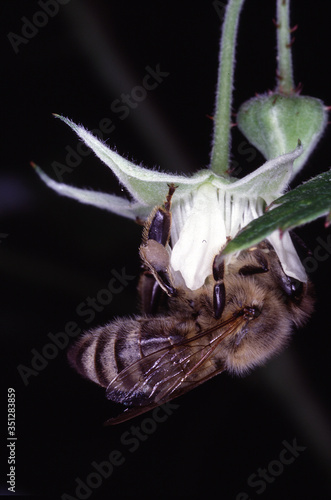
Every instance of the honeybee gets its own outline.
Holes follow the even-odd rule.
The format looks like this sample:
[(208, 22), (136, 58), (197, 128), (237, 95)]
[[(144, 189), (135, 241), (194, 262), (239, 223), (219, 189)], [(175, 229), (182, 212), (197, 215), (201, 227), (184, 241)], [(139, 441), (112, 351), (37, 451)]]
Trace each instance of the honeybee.
[(169, 242), (171, 225), (171, 200), (175, 187), (171, 185), (165, 206), (155, 208), (145, 224), (140, 252), (144, 270), (141, 277), (138, 289), (141, 301), (142, 315), (129, 319), (117, 319), (103, 326), (86, 333), (68, 352), (69, 362), (82, 375), (106, 388), (106, 394), (109, 399), (127, 406), (122, 414), (107, 421), (106, 424), (117, 424), (149, 410), (179, 396), (224, 371), (240, 375), (263, 363), (287, 344), (293, 326), (301, 326), (311, 314), (313, 305), (311, 284), (299, 282), (285, 274), (275, 251), (269, 242), (265, 240), (253, 248), (243, 251), (227, 262), (223, 258), (221, 252), (214, 258), (211, 274), (199, 290), (191, 290), (183, 283), (175, 288), (169, 267), (169, 254), (167, 247)]

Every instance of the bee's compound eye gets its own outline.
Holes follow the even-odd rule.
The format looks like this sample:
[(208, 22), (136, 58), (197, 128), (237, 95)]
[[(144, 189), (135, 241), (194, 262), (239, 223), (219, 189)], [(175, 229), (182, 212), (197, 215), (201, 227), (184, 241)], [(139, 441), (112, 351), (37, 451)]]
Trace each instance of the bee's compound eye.
[(296, 279), (288, 276), (287, 276), (282, 279), (282, 281), (283, 289), (287, 296), (295, 300), (297, 300), (302, 296), (304, 285), (303, 283)]
[(298, 280), (291, 278), (291, 290), (292, 296), (293, 296), (297, 297), (302, 295), (303, 291), (303, 283)]

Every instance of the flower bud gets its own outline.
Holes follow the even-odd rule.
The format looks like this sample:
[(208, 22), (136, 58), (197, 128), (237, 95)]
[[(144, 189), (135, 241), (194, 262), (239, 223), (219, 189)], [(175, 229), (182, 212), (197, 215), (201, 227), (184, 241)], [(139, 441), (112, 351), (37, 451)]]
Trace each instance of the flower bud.
[(323, 102), (316, 98), (294, 94), (290, 96), (286, 96), (279, 93), (273, 93), (266, 95), (260, 95), (249, 100), (242, 104), (238, 111), (237, 120), (238, 128), (245, 136), (264, 156), (268, 160), (293, 150), (300, 139), (304, 149), (303, 154), (294, 162), (293, 177), (300, 171), (322, 134), (327, 122), (327, 112)]

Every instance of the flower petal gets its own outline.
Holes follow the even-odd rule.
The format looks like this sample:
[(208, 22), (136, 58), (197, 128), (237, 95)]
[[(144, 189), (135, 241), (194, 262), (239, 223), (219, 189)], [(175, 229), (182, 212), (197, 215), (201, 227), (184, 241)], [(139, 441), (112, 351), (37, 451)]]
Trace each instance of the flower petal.
[(287, 276), (289, 276), (298, 280), (301, 282), (307, 282), (307, 276), (306, 272), (296, 251), (291, 239), (290, 234), (286, 232), (282, 234), (278, 231), (275, 231), (267, 238), (270, 242), (274, 248), (281, 263), (283, 270)]
[[(179, 239), (174, 245), (171, 256), (171, 265), (174, 271), (180, 271), (185, 281), (187, 287), (194, 291), (199, 288), (204, 284), (205, 278), (212, 273), (212, 263), (215, 256), (226, 242), (225, 216), (220, 209), (219, 203), (217, 197), (217, 190), (209, 184), (204, 184), (198, 190), (195, 195), (192, 208), (190, 207), (188, 211), (189, 214), (185, 221), (180, 233)], [(173, 211), (173, 221), (175, 227), (176, 225), (176, 220), (178, 208)]]

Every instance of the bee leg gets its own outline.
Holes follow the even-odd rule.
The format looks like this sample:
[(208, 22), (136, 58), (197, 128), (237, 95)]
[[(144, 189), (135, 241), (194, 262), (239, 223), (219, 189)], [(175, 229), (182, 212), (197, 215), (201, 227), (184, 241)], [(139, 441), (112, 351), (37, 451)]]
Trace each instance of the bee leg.
[(173, 195), (176, 188), (174, 184), (170, 184), (168, 193), (164, 207), (159, 206), (154, 209), (148, 218), (145, 224), (143, 235), (143, 243), (147, 244), (148, 240), (154, 240), (164, 246), (166, 246), (169, 241), (170, 237), (171, 225), (171, 200)]
[(140, 247), (140, 255), (145, 265), (152, 273), (154, 277), (162, 289), (166, 292), (168, 296), (176, 296), (176, 289), (172, 286), (170, 276), (168, 270), (170, 262), (169, 254), (165, 247), (160, 243), (152, 239), (149, 239), (146, 244)]
[(225, 305), (225, 301), (226, 295), (224, 283), (223, 279), (224, 277), (224, 260), (220, 257), (219, 253), (214, 259), (213, 264), (213, 275), (215, 282), (213, 294), (213, 301), (214, 315), (215, 319), (219, 319), (223, 312)]
[(157, 310), (162, 297), (163, 292), (158, 283), (151, 272), (146, 270), (141, 274), (138, 286), (138, 290), (140, 298), (140, 306), (143, 313), (148, 314), (154, 314)]
[(256, 251), (255, 256), (256, 259), (258, 264), (257, 266), (253, 265), (246, 265), (239, 269), (239, 274), (243, 276), (249, 276), (255, 274), (265, 273), (269, 271), (268, 263), (266, 258), (265, 257), (262, 252), (258, 251)]
[(164, 207), (156, 207), (152, 212), (145, 225), (143, 235), (143, 242), (140, 248), (140, 255), (145, 265), (152, 273), (157, 282), (164, 291), (170, 296), (176, 295), (176, 290), (172, 285), (170, 276), (168, 271), (170, 260), (169, 254), (166, 248), (170, 238), (171, 224), (171, 200), (176, 187), (171, 183)]

